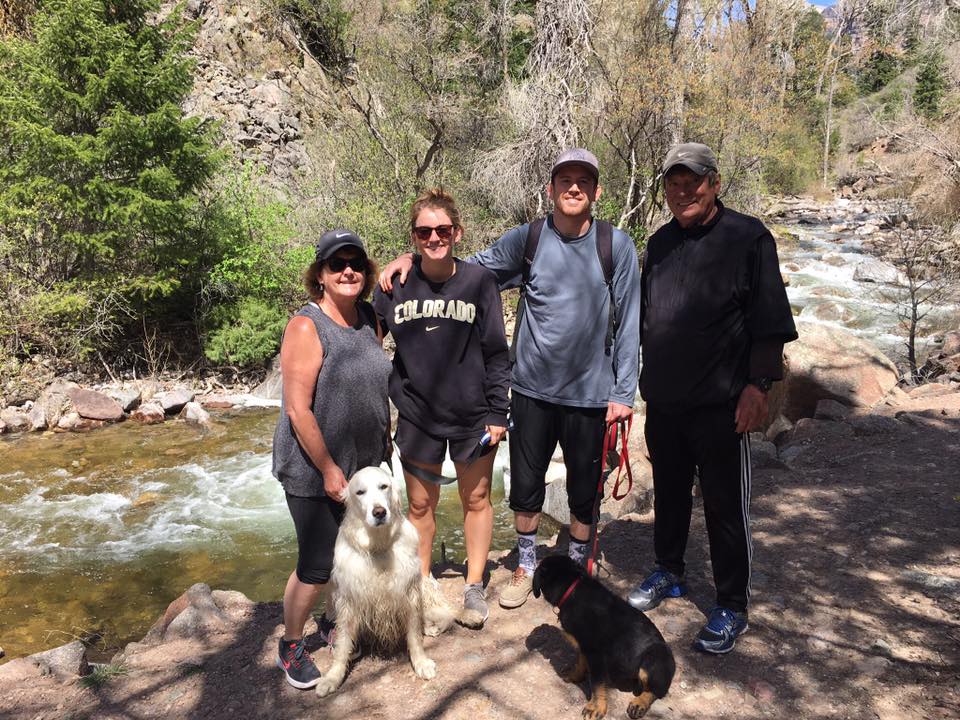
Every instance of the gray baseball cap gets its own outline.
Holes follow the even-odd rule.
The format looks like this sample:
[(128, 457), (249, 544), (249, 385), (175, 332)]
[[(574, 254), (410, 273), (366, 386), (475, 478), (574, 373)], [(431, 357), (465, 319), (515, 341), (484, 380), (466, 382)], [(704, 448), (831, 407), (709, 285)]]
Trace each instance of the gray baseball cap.
[(718, 170), (717, 158), (713, 151), (705, 144), (691, 142), (677, 145), (668, 152), (662, 166), (662, 172), (666, 173), (672, 168), (678, 165), (682, 165), (698, 175), (703, 176), (709, 172)]
[(599, 181), (599, 164), (597, 159), (592, 153), (585, 149), (579, 148), (565, 150), (558, 156), (553, 165), (550, 176), (552, 180), (559, 170), (568, 165), (582, 165), (587, 167), (594, 176), (595, 180)]
[(339, 250), (345, 247), (353, 247), (357, 249), (366, 257), (366, 251), (363, 242), (358, 235), (351, 231), (346, 229), (341, 228), (328, 231), (323, 234), (316, 245), (316, 262), (321, 262), (327, 259)]

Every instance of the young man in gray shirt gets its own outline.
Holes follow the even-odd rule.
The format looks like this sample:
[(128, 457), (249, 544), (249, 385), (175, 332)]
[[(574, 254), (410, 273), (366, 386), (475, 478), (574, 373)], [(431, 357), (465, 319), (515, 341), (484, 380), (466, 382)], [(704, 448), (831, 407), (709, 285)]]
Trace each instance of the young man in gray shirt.
[[(609, 289), (598, 251), (598, 223), (592, 218), (592, 207), (601, 195), (598, 163), (593, 154), (580, 148), (563, 152), (554, 163), (546, 190), (555, 207), (543, 224), (535, 254), (526, 277), (524, 311), (516, 329), (516, 357), (511, 376), (511, 416), (515, 429), (509, 434), (511, 475), (510, 506), (515, 514), (519, 563), (509, 586), (502, 591), (499, 602), (505, 608), (520, 607), (530, 593), (536, 562), (536, 536), (545, 493), (545, 475), (558, 441), (563, 452), (570, 512), (570, 556), (582, 561), (591, 537), (605, 426), (632, 415), (638, 377), (640, 272), (636, 249), (628, 234), (612, 228), (612, 281)], [(513, 228), (487, 249), (468, 259), (495, 273), (501, 290), (521, 285), (530, 224)], [(408, 254), (389, 264), (380, 276), (381, 286), (388, 290), (397, 271), (402, 285), (412, 262)], [(615, 311), (615, 333), (607, 343), (611, 295)]]

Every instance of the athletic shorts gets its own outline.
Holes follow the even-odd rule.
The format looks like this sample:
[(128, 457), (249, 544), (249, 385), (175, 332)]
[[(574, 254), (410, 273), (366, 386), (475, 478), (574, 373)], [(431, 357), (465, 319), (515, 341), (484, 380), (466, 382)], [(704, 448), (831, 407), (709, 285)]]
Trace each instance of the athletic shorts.
[(335, 542), (344, 513), (344, 505), (324, 496), (304, 497), (287, 494), (286, 501), (295, 526), (299, 551), (296, 572), (298, 579), (304, 584), (322, 584), (327, 582), (331, 575)]
[(399, 417), (394, 440), (403, 459), (416, 461), (425, 464), (438, 465), (443, 463), (448, 447), (451, 460), (456, 463), (467, 464), (495, 450), (495, 446), (486, 446), (478, 451), (478, 444), (485, 431), (481, 429), (476, 436), (463, 439), (450, 439), (430, 434), (404, 418)]
[(585, 408), (561, 405), (529, 397), (513, 390), (511, 400), (511, 418), (515, 427), (509, 434), (511, 480), (509, 507), (516, 512), (541, 512), (545, 496), (545, 475), (558, 441), (562, 450), (566, 469), (566, 484), (569, 509), (572, 517), (584, 524), (594, 524), (593, 512), (600, 476), (606, 408)]

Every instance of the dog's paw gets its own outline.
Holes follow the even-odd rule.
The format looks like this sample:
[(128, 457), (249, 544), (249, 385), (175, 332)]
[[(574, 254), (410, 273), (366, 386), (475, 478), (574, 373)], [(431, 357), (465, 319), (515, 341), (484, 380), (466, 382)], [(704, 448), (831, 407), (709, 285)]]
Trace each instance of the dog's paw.
[(331, 694), (338, 689), (341, 684), (329, 676), (323, 676), (315, 687), (316, 694), (320, 697), (325, 697)]
[(481, 629), (483, 626), (486, 618), (476, 610), (463, 608), (456, 617), (456, 622), (465, 627), (472, 629)]
[(645, 715), (650, 705), (646, 703), (641, 703), (634, 700), (629, 703), (627, 710), (627, 716), (633, 720), (637, 720)]
[(594, 703), (591, 701), (585, 705), (582, 711), (582, 716), (583, 720), (600, 720), (606, 715), (606, 708)]
[(416, 675), (421, 678), (427, 680), (433, 679), (437, 673), (436, 663), (432, 659), (424, 658), (414, 664), (414, 670)]

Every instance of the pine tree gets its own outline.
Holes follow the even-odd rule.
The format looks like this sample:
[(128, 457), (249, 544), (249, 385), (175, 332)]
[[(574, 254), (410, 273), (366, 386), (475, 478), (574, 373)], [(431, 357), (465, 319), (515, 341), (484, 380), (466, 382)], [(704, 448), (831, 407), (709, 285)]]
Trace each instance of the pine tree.
[(940, 113), (940, 105), (946, 90), (946, 81), (943, 54), (939, 51), (932, 51), (926, 55), (919, 66), (913, 98), (914, 107), (917, 112), (925, 117), (932, 119), (938, 117)]
[[(219, 161), (207, 123), (183, 115), (180, 104), (192, 86), (192, 64), (186, 54), (192, 43), (191, 28), (174, 15), (162, 22), (148, 22), (148, 14), (158, 8), (155, 0), (51, 0), (34, 16), (30, 38), (9, 37), (0, 42), (0, 271), (8, 293), (18, 291), (37, 302), (39, 290), (47, 291), (37, 310), (53, 312), (66, 301), (60, 322), (74, 321), (60, 336), (86, 332), (88, 344), (105, 328), (116, 328), (119, 309), (175, 302), (175, 294), (197, 284), (216, 242), (205, 233), (199, 193), (212, 176)], [(49, 335), (32, 339), (48, 346), (57, 340)], [(43, 325), (35, 316), (27, 326)]]

